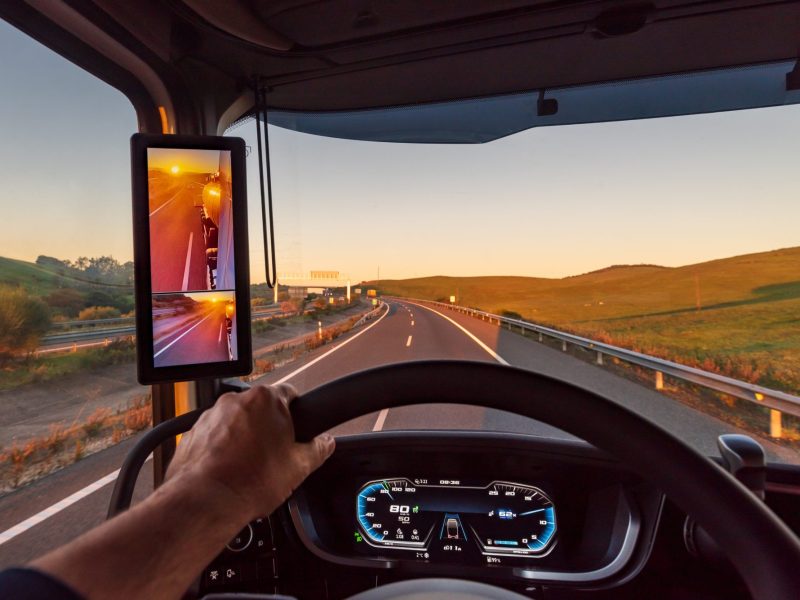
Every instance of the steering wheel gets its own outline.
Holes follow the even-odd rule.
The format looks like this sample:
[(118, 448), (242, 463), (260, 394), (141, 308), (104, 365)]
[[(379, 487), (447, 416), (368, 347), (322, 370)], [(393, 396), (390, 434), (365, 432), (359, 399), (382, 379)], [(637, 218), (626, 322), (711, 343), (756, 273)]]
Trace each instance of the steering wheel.
[[(352, 374), (323, 385), (297, 398), (291, 405), (297, 441), (308, 441), (318, 434), (356, 417), (388, 408), (431, 403), (465, 404), (503, 410), (549, 424), (583, 439), (612, 455), (655, 485), (683, 510), (697, 521), (725, 552), (757, 600), (795, 600), (800, 589), (800, 540), (769, 508), (731, 475), (664, 429), (611, 400), (581, 387), (527, 370), (492, 363), (461, 361), (422, 361), (385, 366)], [(373, 589), (371, 599), (412, 597), (415, 593), (398, 589), (396, 585)], [(475, 594), (474, 585), (449, 579), (449, 592)], [(186, 431), (197, 417), (181, 416)], [(125, 497), (114, 490), (119, 508), (124, 508)], [(127, 460), (119, 479), (129, 479)]]

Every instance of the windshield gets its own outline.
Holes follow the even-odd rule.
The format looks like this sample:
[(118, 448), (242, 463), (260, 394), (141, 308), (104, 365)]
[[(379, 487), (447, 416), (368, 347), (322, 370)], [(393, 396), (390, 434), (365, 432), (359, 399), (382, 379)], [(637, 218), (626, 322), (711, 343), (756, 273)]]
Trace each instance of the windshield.
[[(497, 362), (536, 370), (600, 392), (648, 417), (707, 455), (715, 454), (718, 434), (743, 431), (759, 440), (773, 461), (800, 463), (800, 425), (796, 416), (800, 382), (800, 248), (794, 161), (800, 150), (800, 106), (776, 84), (793, 65), (767, 67), (772, 84), (748, 87), (751, 97), (735, 99), (736, 86), (719, 74), (711, 87), (726, 83), (724, 98), (700, 93), (701, 104), (668, 102), (652, 81), (636, 103), (625, 101), (631, 82), (547, 93), (559, 102), (554, 125), (524, 116), (536, 107), (537, 94), (398, 110), (406, 120), (390, 121), (379, 111), (364, 115), (272, 113), (269, 129), (278, 275), (277, 290), (266, 287), (254, 120), (239, 121), (226, 134), (243, 137), (250, 150), (247, 160), (254, 363), (250, 383), (290, 382), (302, 392), (346, 374), (384, 364), (427, 359), (460, 359)], [(64, 469), (61, 498), (78, 489), (87, 456), (96, 462), (87, 481), (113, 474), (132, 440), (151, 424), (151, 389), (135, 382), (129, 136), (138, 129), (135, 113), (124, 96), (2, 23), (0, 49), (19, 58), (0, 65), (3, 81), (15, 81), (0, 94), (5, 200), (0, 261), (0, 492), (26, 505), (27, 489), (45, 509), (50, 474)], [(338, 435), (406, 429), (472, 429), (569, 438), (549, 426), (482, 407), (433, 405), (380, 411), (340, 426)], [(3, 540), (16, 537), (13, 561), (35, 556), (39, 548), (16, 529)], [(769, 108), (662, 117), (666, 113), (730, 110), (748, 103), (777, 104)], [(48, 109), (51, 94), (59, 94), (59, 114)], [(632, 110), (653, 118), (630, 120)], [(696, 77), (679, 89), (700, 85)]]
[[(653, 420), (707, 454), (716, 454), (716, 436), (736, 430), (757, 437), (772, 460), (798, 462), (798, 422), (792, 413), (800, 387), (800, 320), (800, 249), (795, 225), (800, 214), (794, 195), (794, 155), (799, 151), (800, 107), (782, 107), (531, 129), (481, 145), (376, 142), (326, 137), (270, 126), (280, 298), (312, 313), (296, 317), (290, 337), (322, 327), (323, 347), (298, 350), (273, 349), (279, 326), (255, 324), (256, 381), (289, 381), (304, 391), (348, 372), (397, 361), (448, 358), (495, 361), (533, 369), (601, 391)], [(386, 410), (341, 427), (339, 433), (403, 429), (478, 429), (565, 436), (544, 425), (485, 408), (437, 406)], [(258, 184), (254, 152), (250, 157), (251, 237), (260, 242)], [(257, 147), (253, 120), (237, 124), (230, 132)], [(346, 333), (354, 319), (373, 309), (376, 301), (385, 303), (371, 323)], [(252, 281), (264, 281), (264, 255), (259, 250), (251, 256)], [(352, 127), (346, 132), (369, 139), (392, 126)], [(278, 113), (276, 121), (297, 130), (299, 124)], [(343, 118), (331, 114), (332, 132)], [(790, 411), (774, 410), (784, 400)], [(596, 93), (609, 96), (607, 85)]]

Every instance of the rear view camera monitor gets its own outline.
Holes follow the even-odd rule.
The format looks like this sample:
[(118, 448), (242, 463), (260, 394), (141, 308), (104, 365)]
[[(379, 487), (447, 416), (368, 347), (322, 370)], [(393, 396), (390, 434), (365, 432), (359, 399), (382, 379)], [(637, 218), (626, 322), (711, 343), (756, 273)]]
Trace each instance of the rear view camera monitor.
[(245, 144), (240, 138), (137, 135), (132, 138), (132, 170), (136, 285), (137, 357), (139, 379), (142, 384), (247, 374), (251, 368), (250, 314), (245, 176)]

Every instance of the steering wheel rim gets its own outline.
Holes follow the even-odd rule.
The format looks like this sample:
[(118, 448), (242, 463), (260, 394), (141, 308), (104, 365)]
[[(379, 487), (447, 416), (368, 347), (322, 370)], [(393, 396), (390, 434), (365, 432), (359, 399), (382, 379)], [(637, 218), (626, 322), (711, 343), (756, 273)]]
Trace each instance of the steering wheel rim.
[(297, 441), (305, 441), (346, 421), (381, 409), (428, 403), (463, 404), (499, 409), (543, 422), (575, 435), (616, 457), (655, 485), (683, 510), (700, 523), (706, 531), (723, 549), (742, 577), (754, 598), (766, 600), (794, 600), (800, 587), (800, 540), (769, 508), (731, 475), (664, 429), (600, 394), (532, 371), (492, 363), (450, 360), (410, 362), (379, 367), (346, 376), (307, 392), (293, 402), (291, 408)]

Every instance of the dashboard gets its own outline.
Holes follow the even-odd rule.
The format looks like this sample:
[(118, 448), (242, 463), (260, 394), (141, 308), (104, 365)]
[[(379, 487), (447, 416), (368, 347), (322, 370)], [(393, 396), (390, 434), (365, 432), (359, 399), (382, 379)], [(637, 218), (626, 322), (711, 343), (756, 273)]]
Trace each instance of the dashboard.
[(357, 522), (359, 531), (354, 534), (356, 542), (364, 541), (370, 546), (381, 549), (403, 549), (414, 553), (414, 558), (425, 559), (499, 563), (501, 558), (520, 558), (543, 555), (552, 548), (557, 528), (555, 506), (546, 493), (539, 488), (515, 482), (499, 481), (471, 484), (460, 479), (432, 479), (427, 477), (403, 478), (385, 477), (365, 483), (358, 491), (355, 500)]
[(383, 432), (340, 439), (335, 455), (294, 494), (288, 505), (292, 527), (306, 550), (328, 563), (383, 572), (383, 577), (446, 576), (483, 580), (522, 589), (545, 584), (600, 587), (614, 585), (638, 572), (649, 554), (663, 499), (659, 492), (583, 442), (481, 432)]
[[(707, 563), (688, 554), (682, 534), (686, 517), (653, 486), (605, 454), (583, 442), (512, 434), (443, 431), (387, 432), (338, 438), (336, 453), (299, 487), (281, 509), (250, 524), (212, 561), (197, 584), (196, 594), (225, 591), (282, 593), (299, 598), (344, 598), (381, 584), (421, 577), (454, 577), (489, 583), (538, 599), (584, 599), (589, 589), (593, 598), (610, 599), (697, 597), (730, 599), (749, 597), (736, 573), (722, 565)], [(800, 493), (800, 470), (774, 465), (768, 469), (767, 502), (792, 529), (800, 531), (797, 503)]]

